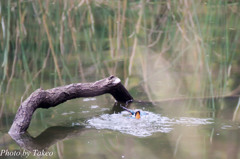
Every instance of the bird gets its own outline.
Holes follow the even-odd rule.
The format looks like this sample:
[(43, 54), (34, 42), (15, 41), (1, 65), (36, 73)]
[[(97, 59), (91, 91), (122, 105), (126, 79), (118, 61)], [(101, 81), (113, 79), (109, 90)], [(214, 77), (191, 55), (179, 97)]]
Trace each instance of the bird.
[(127, 109), (127, 108), (120, 105), (122, 108), (130, 113), (131, 113), (132, 117), (137, 118), (135, 119), (140, 119), (141, 118), (141, 114), (139, 110), (135, 112), (133, 110)]

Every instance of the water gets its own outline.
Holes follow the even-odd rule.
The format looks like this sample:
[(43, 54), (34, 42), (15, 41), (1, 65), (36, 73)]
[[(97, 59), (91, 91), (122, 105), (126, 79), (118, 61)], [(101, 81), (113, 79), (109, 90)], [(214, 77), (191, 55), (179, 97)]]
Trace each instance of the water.
[[(10, 151), (19, 151), (23, 154), (23, 150), (29, 150), (32, 154), (27, 158), (35, 158), (34, 154), (34, 150), (42, 151), (43, 149), (53, 153), (52, 159), (61, 157), (66, 158), (140, 158), (201, 158), (205, 157), (210, 158), (214, 157), (219, 158), (226, 155), (230, 158), (239, 154), (237, 145), (240, 131), (240, 124), (237, 120), (233, 121), (234, 107), (228, 105), (237, 105), (238, 98), (229, 98), (214, 100), (221, 105), (215, 105), (218, 111), (213, 111), (211, 107), (208, 107), (209, 100), (186, 100), (180, 101), (158, 102), (153, 105), (151, 102), (143, 103), (132, 103), (128, 105), (130, 109), (144, 111), (146, 114), (139, 119), (130, 118), (130, 114), (121, 108), (118, 103), (114, 104), (114, 100), (108, 99), (109, 95), (100, 96), (100, 97), (85, 99), (79, 99), (67, 102), (57, 107), (46, 110), (42, 109), (37, 110), (34, 115), (27, 135), (10, 137), (7, 132), (12, 121), (1, 121), (9, 124), (1, 126), (1, 149), (7, 149)], [(205, 108), (201, 107), (201, 104), (207, 104)], [(220, 106), (225, 108), (220, 111)], [(11, 120), (13, 116), (7, 116)]]
[[(240, 66), (239, 57), (240, 50), (239, 39), (240, 24), (239, 15), (240, 6), (238, 1), (160, 1), (82, 1), (77, 0), (67, 1), (0, 1), (0, 31), (0, 75), (0, 159), (2, 150), (23, 154), (15, 158), (40, 158), (34, 151), (42, 154), (46, 151), (53, 153), (50, 157), (46, 155), (42, 158), (101, 159), (113, 159), (117, 158), (132, 159), (184, 159), (188, 158), (201, 159), (211, 159), (240, 158), (240, 127), (239, 96), (231, 97), (211, 98), (211, 96), (219, 97), (229, 94), (235, 95), (239, 94), (239, 70)], [(143, 111), (147, 114), (138, 120), (130, 118), (128, 113), (123, 110), (109, 94), (98, 97), (75, 99), (49, 109), (37, 109), (33, 115), (27, 134), (10, 136), (8, 132), (20, 103), (38, 88), (48, 89), (67, 84), (81, 82), (92, 82), (112, 75), (118, 76), (134, 98), (144, 102), (134, 102), (128, 105), (130, 109)], [(26, 156), (29, 150), (30, 156)]]

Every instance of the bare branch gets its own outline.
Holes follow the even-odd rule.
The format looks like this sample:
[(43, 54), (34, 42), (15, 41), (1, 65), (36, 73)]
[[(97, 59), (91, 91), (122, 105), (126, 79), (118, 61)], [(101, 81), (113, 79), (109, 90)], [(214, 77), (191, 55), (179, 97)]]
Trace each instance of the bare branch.
[(128, 92), (122, 84), (120, 79), (111, 75), (110, 77), (97, 81), (93, 83), (77, 83), (55, 88), (44, 90), (40, 88), (35, 91), (22, 103), (18, 110), (13, 123), (9, 131), (10, 134), (19, 134), (25, 132), (29, 126), (32, 116), (34, 112), (37, 108), (48, 108), (56, 106), (68, 100), (77, 98), (82, 97), (90, 97), (97, 96), (108, 93), (112, 95), (118, 102), (125, 102), (133, 100), (132, 96)]

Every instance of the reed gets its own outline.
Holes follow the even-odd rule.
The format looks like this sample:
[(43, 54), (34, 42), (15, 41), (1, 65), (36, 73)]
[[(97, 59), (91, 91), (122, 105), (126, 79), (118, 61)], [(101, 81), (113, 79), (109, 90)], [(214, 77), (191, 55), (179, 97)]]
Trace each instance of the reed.
[[(0, 60), (3, 65), (0, 69), (1, 83), (1, 92), (7, 94), (14, 94), (10, 87), (18, 80), (24, 83), (25, 96), (38, 87), (47, 85), (59, 85), (64, 83), (95, 80), (113, 73), (122, 78), (128, 87), (133, 90), (137, 87), (142, 87), (149, 99), (185, 96), (193, 97), (200, 96), (218, 96), (238, 92), (239, 78), (238, 68), (240, 64), (238, 59), (240, 47), (239, 42), (239, 6), (238, 2), (217, 1), (187, 1), (165, 0), (160, 2), (156, 0), (150, 1), (102, 1), (77, 0), (67, 1), (53, 1), (1, 1), (1, 16), (0, 49)], [(164, 75), (171, 77), (171, 81), (161, 80)], [(214, 99), (211, 106), (214, 110)], [(47, 56), (50, 48), (51, 56)], [(21, 95), (16, 95), (18, 101)], [(151, 86), (152, 82), (156, 87)]]

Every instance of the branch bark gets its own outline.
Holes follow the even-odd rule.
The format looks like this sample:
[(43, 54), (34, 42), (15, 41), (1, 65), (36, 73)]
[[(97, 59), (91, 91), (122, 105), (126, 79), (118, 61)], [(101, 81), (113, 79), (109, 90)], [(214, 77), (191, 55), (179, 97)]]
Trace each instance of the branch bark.
[(120, 79), (111, 75), (110, 77), (97, 81), (93, 83), (77, 83), (55, 88), (44, 90), (40, 88), (35, 91), (21, 104), (16, 114), (15, 118), (11, 127), (8, 134), (17, 134), (24, 133), (28, 128), (30, 124), (31, 119), (34, 112), (37, 108), (47, 108), (54, 107), (68, 100), (81, 97), (92, 97), (97, 96), (108, 93), (112, 95), (118, 102), (123, 102), (125, 103), (134, 99), (132, 97), (128, 92), (122, 84)]

